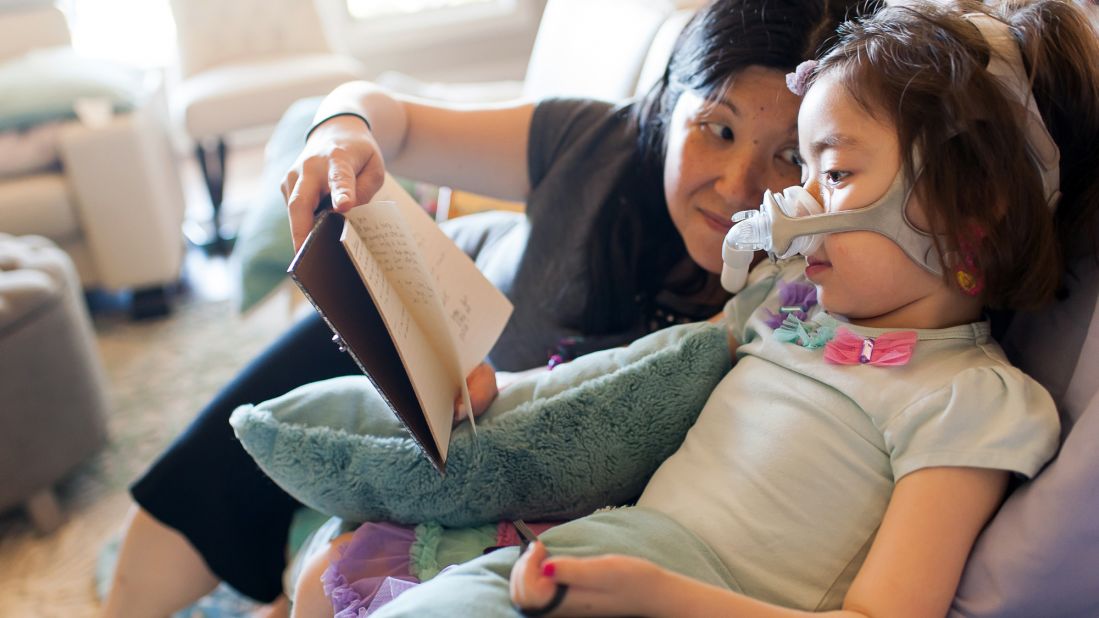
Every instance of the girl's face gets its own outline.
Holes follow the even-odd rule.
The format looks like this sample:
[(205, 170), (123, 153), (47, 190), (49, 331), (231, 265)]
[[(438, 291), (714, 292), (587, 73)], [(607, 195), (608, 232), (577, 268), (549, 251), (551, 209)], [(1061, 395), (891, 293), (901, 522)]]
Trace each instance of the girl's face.
[(800, 175), (797, 157), (797, 115), (799, 99), (786, 88), (784, 74), (779, 71), (752, 66), (741, 71), (730, 86), (713, 102), (687, 90), (679, 97), (668, 127), (664, 174), (664, 192), (672, 220), (685, 243), (690, 257), (708, 272), (719, 273), (722, 265), (721, 246), (735, 212), (758, 208), (765, 189), (780, 190), (798, 182)]
[[(911, 260), (891, 239), (875, 232), (854, 231), (826, 234), (820, 249), (807, 257), (806, 276), (817, 285), (819, 302), (830, 311), (847, 317), (853, 323), (880, 327), (939, 328), (973, 321), (980, 313), (980, 303)], [(827, 74), (820, 77), (805, 96), (798, 118), (800, 149), (804, 162), (804, 187), (831, 212), (868, 207), (886, 192), (901, 167), (901, 152), (895, 128), (870, 116), (835, 78)], [(919, 228), (927, 229), (927, 219), (914, 197), (907, 204), (908, 219)]]

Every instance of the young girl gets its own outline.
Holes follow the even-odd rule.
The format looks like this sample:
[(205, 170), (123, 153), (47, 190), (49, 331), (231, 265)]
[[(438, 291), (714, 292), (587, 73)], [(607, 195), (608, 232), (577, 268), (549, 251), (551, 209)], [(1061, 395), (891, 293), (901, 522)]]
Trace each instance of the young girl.
[[(604, 512), (554, 528), (522, 555), (507, 548), (452, 569), (385, 605), (376, 616), (514, 616), (513, 603), (527, 615), (797, 615), (806, 611), (833, 611), (845, 615), (928, 616), (946, 613), (972, 543), (1003, 497), (1011, 474), (1033, 476), (1057, 448), (1058, 421), (1051, 398), (1036, 383), (1008, 364), (980, 318), (984, 305), (1015, 309), (1043, 305), (1056, 289), (1070, 232), (1093, 222), (1099, 190), (1092, 147), (1099, 134), (1099, 51), (1086, 24), (1069, 3), (1046, 0), (992, 18), (977, 2), (943, 6), (908, 3), (847, 27), (845, 38), (814, 67), (798, 71), (791, 86), (800, 92), (810, 82), (798, 119), (806, 196), (794, 188), (765, 200), (776, 254), (791, 250), (781, 238), (794, 237), (805, 259), (759, 265), (725, 312), (738, 363), (717, 388), (683, 445), (656, 473), (636, 506)], [(826, 213), (804, 221), (784, 219), (767, 206), (770, 202)]]

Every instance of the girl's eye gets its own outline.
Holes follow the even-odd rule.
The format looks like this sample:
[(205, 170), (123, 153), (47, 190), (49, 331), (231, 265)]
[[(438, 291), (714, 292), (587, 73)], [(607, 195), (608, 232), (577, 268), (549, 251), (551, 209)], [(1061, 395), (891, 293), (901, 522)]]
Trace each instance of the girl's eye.
[(833, 170), (829, 170), (821, 173), (825, 183), (829, 186), (836, 186), (849, 176), (849, 172)]
[(703, 124), (704, 128), (723, 141), (731, 141), (735, 138), (732, 129), (728, 126), (713, 122), (704, 122)]

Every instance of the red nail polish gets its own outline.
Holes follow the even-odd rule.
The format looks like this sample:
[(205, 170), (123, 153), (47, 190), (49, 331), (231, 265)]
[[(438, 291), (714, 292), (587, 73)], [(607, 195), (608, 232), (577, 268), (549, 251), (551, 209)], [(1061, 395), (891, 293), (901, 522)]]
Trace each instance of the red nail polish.
[(545, 563), (542, 570), (542, 574), (547, 577), (553, 577), (555, 573), (555, 563)]

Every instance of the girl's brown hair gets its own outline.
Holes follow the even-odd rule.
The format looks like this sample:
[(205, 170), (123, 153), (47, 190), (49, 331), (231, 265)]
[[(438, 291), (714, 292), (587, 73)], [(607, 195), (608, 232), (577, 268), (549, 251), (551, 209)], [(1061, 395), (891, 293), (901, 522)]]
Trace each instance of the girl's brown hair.
[[(1082, 230), (1092, 231), (1099, 202), (1099, 47), (1090, 26), (1072, 5), (1059, 0), (1001, 4), (993, 13), (1008, 24), (1020, 47), (1040, 113), (1060, 152), (1060, 201), (1051, 214), (1037, 166), (1027, 157), (1024, 111), (1003, 92), (997, 79), (986, 71), (990, 48), (976, 27), (962, 16), (967, 13), (991, 11), (983, 4), (963, 1), (944, 3), (911, 2), (886, 8), (871, 17), (844, 25), (840, 42), (821, 59), (815, 74), (834, 73), (868, 114), (895, 125), (902, 148), (903, 166), (916, 182), (915, 192), (929, 219), (948, 280), (959, 251), (971, 251), (985, 279), (984, 298), (988, 306), (1009, 309), (1036, 308), (1051, 299), (1059, 284), (1064, 265)], [(918, 151), (921, 160), (917, 178), (913, 157)]]

